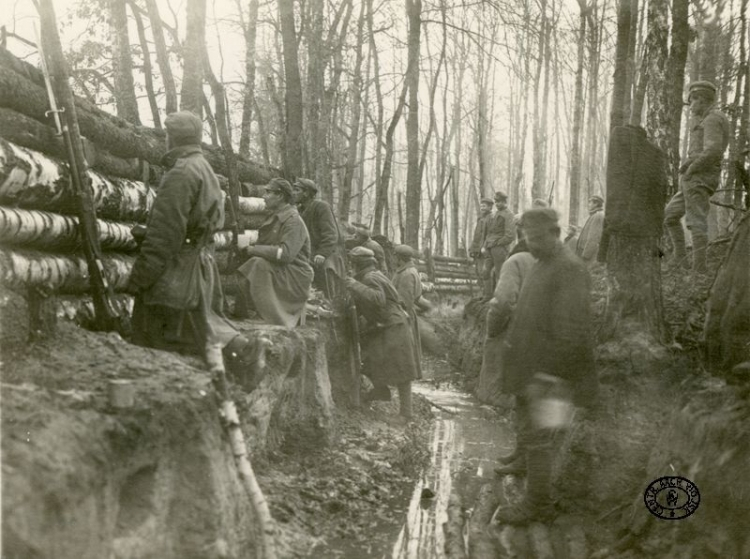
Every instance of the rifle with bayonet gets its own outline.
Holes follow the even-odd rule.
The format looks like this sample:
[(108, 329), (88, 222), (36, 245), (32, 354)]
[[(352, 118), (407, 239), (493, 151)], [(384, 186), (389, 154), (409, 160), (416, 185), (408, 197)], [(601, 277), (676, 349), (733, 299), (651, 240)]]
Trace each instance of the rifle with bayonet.
[(69, 76), (56, 24), (56, 18), (52, 0), (39, 0), (38, 6), (41, 23), (41, 34), (45, 39), (48, 52), (42, 47), (42, 42), (37, 33), (37, 42), (50, 105), (48, 113), (53, 115), (58, 135), (62, 136), (66, 149), (71, 185), (75, 194), (78, 217), (78, 228), (87, 264), (95, 314), (94, 327), (98, 330), (108, 331), (113, 330), (124, 331), (121, 318), (111, 302), (112, 291), (103, 268), (96, 216), (91, 190), (90, 180), (87, 173), (88, 166), (84, 155), (73, 95), (69, 85)]
[(348, 299), (347, 314), (351, 339), (350, 344), (351, 378), (351, 398), (352, 404), (356, 407), (360, 407), (360, 391), (361, 358), (361, 351), (360, 338), (359, 319), (356, 305), (352, 296), (347, 294)]

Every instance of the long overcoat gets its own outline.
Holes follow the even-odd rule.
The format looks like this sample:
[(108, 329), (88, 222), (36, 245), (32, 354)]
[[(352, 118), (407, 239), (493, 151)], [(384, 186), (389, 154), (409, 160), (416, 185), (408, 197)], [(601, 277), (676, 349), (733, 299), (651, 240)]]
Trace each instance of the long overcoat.
[(415, 265), (412, 261), (399, 267), (394, 274), (392, 282), (402, 300), (409, 315), (414, 339), (415, 357), (417, 368), (417, 378), (422, 379), (421, 360), (422, 356), (418, 317), (416, 310), (416, 303), (422, 295), (422, 286), (420, 277)]
[(307, 229), (297, 210), (292, 206), (286, 206), (268, 217), (259, 229), (257, 245), (277, 247), (279, 257), (273, 261), (257, 256), (252, 257), (238, 268), (238, 273), (247, 279), (249, 285), (240, 287), (250, 291), (244, 295), (250, 297), (255, 308), (265, 321), (290, 328), (295, 326), (298, 322), (307, 299), (313, 276), (313, 270), (309, 263), (310, 253), (310, 242)]
[(513, 319), (509, 328), (504, 358), (503, 385), (504, 391), (515, 394), (522, 393), (535, 373), (546, 373), (569, 381), (576, 405), (588, 405), (593, 403), (597, 395), (598, 386), (594, 363), (590, 308), (590, 277), (584, 263), (559, 242), (553, 255), (539, 260), (531, 269), (522, 287)]
[(347, 286), (354, 299), (360, 316), (364, 318), (365, 325), (360, 332), (362, 359), (362, 373), (369, 377), (375, 385), (397, 385), (417, 378), (417, 369), (412, 330), (406, 310), (395, 288), (385, 275), (372, 265), (359, 272), (355, 279), (348, 281)]
[[(133, 340), (137, 344), (162, 349), (203, 354), (208, 343), (225, 345), (238, 333), (223, 315), (223, 296), (218, 269), (213, 257), (212, 235), (223, 226), (224, 216), (223, 194), (216, 176), (197, 145), (175, 147), (165, 154), (161, 163), (168, 170), (161, 180), (147, 225), (147, 231), (128, 281), (128, 290), (136, 294), (132, 320)], [(171, 268), (187, 261), (195, 263), (195, 273), (182, 277), (169, 273)], [(160, 295), (165, 290), (184, 293), (184, 300), (170, 300)], [(174, 277), (177, 283), (173, 286), (165, 286), (163, 281), (167, 274)]]

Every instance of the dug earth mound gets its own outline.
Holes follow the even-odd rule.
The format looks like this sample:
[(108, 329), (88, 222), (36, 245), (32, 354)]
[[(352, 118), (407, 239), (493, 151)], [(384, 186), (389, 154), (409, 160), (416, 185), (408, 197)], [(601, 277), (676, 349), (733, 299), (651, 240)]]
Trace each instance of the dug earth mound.
[[(54, 333), (27, 344), (27, 312), (23, 299), (11, 292), (2, 293), (4, 324), (2, 346), (3, 557), (14, 558), (197, 558), (254, 557), (259, 524), (238, 476), (209, 375), (197, 359), (129, 345), (116, 334), (91, 332), (61, 320)], [(359, 558), (377, 555), (399, 529), (402, 514), (397, 505), (424, 462), (430, 413), (427, 405), (416, 399), (416, 420), (407, 426), (397, 421), (397, 403), (378, 404), (371, 409), (351, 410), (345, 404), (345, 369), (331, 350), (331, 328), (310, 326), (293, 331), (241, 322), (245, 332), (261, 329), (273, 344), (268, 356), (267, 373), (256, 390), (247, 394), (238, 385), (232, 387), (255, 471), (275, 521), (278, 557), (332, 556), (326, 549), (343, 539)], [(110, 380), (128, 379), (135, 392), (132, 404), (115, 408), (109, 394)]]

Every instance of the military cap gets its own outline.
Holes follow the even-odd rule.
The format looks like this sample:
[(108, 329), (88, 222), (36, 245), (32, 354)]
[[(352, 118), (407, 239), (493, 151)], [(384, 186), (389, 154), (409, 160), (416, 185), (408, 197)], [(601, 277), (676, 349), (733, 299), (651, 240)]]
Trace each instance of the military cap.
[(497, 191), (499, 192), (495, 192), (494, 197), (495, 200), (507, 200), (508, 197), (507, 194), (501, 191)]
[(174, 145), (197, 144), (201, 143), (203, 131), (203, 124), (200, 118), (190, 111), (180, 111), (169, 114), (165, 120), (164, 124), (170, 138)]
[(286, 180), (282, 178), (272, 178), (269, 182), (266, 188), (268, 190), (275, 190), (279, 191), (284, 194), (285, 198), (291, 199), (292, 195), (292, 187), (290, 183)]
[(701, 92), (701, 91), (710, 93), (713, 98), (716, 94), (716, 86), (712, 82), (708, 81), (697, 81), (690, 84), (688, 90), (688, 98), (689, 100), (692, 93)]
[(401, 257), (410, 258), (414, 257), (414, 251), (410, 245), (397, 245), (394, 249), (395, 254)]
[(594, 196), (589, 197), (589, 201), (594, 202), (595, 202), (600, 205), (602, 205), (604, 204), (604, 200), (601, 196), (597, 195), (592, 195)]
[(492, 199), (488, 198), (483, 198), (480, 200), (480, 204), (484, 204), (493, 205), (494, 203)]
[(528, 210), (522, 214), (520, 225), (525, 229), (549, 228), (558, 226), (558, 215), (556, 211), (550, 208), (540, 208)]
[(355, 247), (349, 251), (349, 256), (352, 258), (375, 258), (375, 253), (371, 250), (361, 246), (357, 246), (359, 247)]
[(316, 193), (318, 192), (318, 188), (316, 184), (312, 180), (305, 178), (297, 178), (293, 186), (299, 186)]

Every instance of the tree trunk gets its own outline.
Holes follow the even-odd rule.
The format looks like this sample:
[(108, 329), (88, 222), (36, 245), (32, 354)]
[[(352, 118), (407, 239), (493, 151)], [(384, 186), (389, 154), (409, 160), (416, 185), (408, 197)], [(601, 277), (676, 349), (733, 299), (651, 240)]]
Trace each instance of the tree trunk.
[[(245, 68), (246, 72), (245, 87), (243, 97), (242, 116), (239, 149), (239, 153), (241, 157), (248, 157), (250, 152), (250, 137), (255, 94), (256, 54), (257, 21), (258, 13), (258, 0), (250, 0), (249, 5), (248, 20), (243, 27), (246, 45), (245, 46)], [(238, 6), (241, 12), (241, 8), (238, 1)]]
[(669, 117), (666, 122), (670, 144), (669, 148), (666, 154), (669, 176), (670, 194), (676, 192), (678, 185), (678, 173), (680, 157), (679, 143), (683, 109), (683, 93), (685, 77), (685, 67), (690, 39), (689, 12), (689, 0), (673, 0), (672, 9), (671, 43), (665, 83), (669, 97)]
[(630, 113), (625, 111), (627, 92), (629, 87), (627, 70), (630, 42), (633, 35), (632, 24), (632, 4), (635, 0), (619, 0), (617, 24), (617, 38), (615, 58), (614, 80), (610, 118), (610, 130), (626, 124), (626, 118)]
[(151, 57), (147, 39), (141, 15), (137, 8), (133, 8), (132, 0), (129, 1), (136, 24), (141, 50), (142, 51), (144, 80), (153, 122), (156, 129), (162, 129), (161, 120), (153, 82), (153, 71), (151, 63)]
[(405, 243), (418, 250), (419, 243), (421, 190), (421, 179), (419, 167), (419, 101), (418, 97), (419, 79), (419, 66), (422, 0), (406, 0), (406, 10), (409, 23), (408, 42), (408, 64), (405, 76), (405, 80), (409, 89), (409, 108), (407, 116), (407, 161), (406, 206)]
[(363, 58), (363, 35), (366, 3), (362, 2), (360, 6), (360, 12), (358, 20), (356, 40), (356, 56), (349, 96), (349, 100), (351, 111), (351, 116), (345, 173), (339, 192), (339, 202), (338, 213), (340, 221), (348, 221), (351, 201), (352, 184), (357, 163), (357, 149), (360, 132), (360, 122), (362, 102), (362, 77), (361, 73)]
[(582, 140), (581, 133), (583, 122), (584, 101), (583, 96), (583, 70), (585, 54), (585, 44), (587, 13), (590, 9), (586, 4), (586, 0), (579, 0), (580, 15), (578, 36), (577, 61), (575, 80), (573, 128), (572, 133), (570, 154), (570, 171), (569, 182), (570, 186), (569, 217), (568, 222), (573, 225), (578, 225), (579, 221), (580, 195), (581, 191), (581, 150)]
[(163, 31), (163, 27), (156, 2), (156, 0), (145, 0), (154, 40), (157, 61), (165, 91), (166, 103), (165, 109), (167, 114), (177, 111), (177, 94)]
[(128, 28), (128, 22), (126, 8), (126, 0), (108, 0), (108, 7), (110, 19), (110, 29), (112, 37), (113, 62), (115, 91), (115, 98), (118, 116), (136, 125), (140, 124), (132, 70), (132, 62)]
[(303, 115), (303, 101), (298, 56), (298, 50), (294, 16), (294, 0), (278, 0), (279, 15), (282, 35), (285, 83), (285, 135), (284, 172), (287, 179), (302, 175), (302, 137)]
[(184, 65), (180, 104), (180, 109), (190, 111), (202, 118), (203, 98), (203, 52), (205, 41), (206, 0), (187, 0), (187, 26), (183, 55)]

